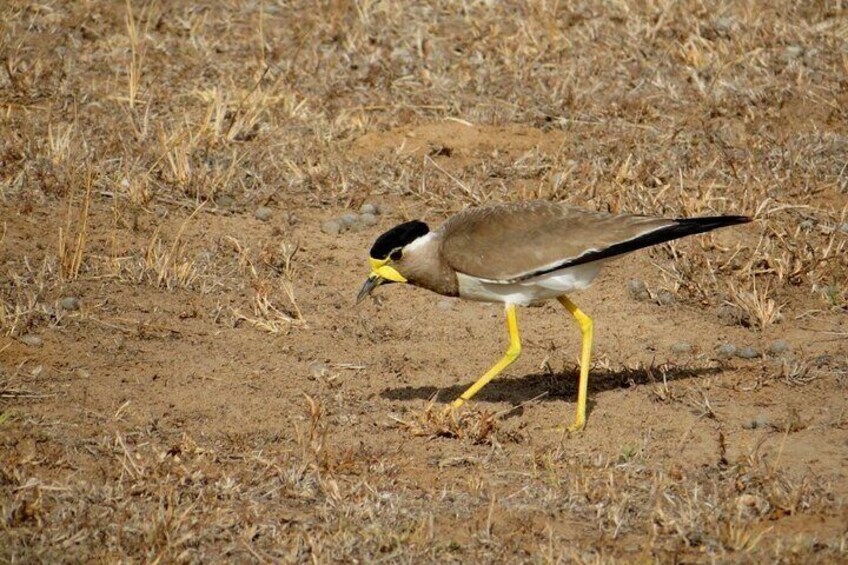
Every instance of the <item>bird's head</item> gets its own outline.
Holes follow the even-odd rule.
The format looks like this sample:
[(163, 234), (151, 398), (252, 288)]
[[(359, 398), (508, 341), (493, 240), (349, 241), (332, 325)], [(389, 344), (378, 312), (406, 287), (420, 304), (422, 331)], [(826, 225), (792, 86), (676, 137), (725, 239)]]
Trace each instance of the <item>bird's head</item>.
[(395, 226), (378, 237), (370, 250), (369, 257), (371, 272), (358, 294), (357, 299), (357, 304), (366, 298), (378, 286), (389, 283), (404, 283), (408, 282), (404, 272), (404, 255), (409, 246), (430, 232), (429, 227), (423, 222), (414, 220)]

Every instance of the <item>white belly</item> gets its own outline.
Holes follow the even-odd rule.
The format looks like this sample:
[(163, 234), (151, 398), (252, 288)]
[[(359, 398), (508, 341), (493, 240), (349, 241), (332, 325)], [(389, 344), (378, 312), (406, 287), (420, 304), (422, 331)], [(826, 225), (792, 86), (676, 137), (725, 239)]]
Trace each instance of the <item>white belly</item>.
[(512, 283), (502, 283), (480, 279), (457, 272), (460, 298), (489, 302), (499, 302), (524, 306), (565, 295), (571, 292), (587, 288), (600, 271), (603, 262), (598, 261), (556, 271), (535, 277), (524, 281)]

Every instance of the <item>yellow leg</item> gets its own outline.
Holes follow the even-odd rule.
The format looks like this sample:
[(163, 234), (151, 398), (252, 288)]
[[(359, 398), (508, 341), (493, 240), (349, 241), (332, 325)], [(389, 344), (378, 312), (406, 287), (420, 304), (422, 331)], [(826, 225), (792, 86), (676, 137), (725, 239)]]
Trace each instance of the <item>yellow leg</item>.
[(562, 296), (557, 299), (574, 317), (577, 321), (580, 327), (582, 338), (580, 365), (580, 375), (578, 391), (577, 413), (575, 422), (567, 429), (570, 431), (580, 431), (585, 426), (589, 367), (591, 360), (591, 354), (593, 338), (593, 322), (591, 318), (584, 313), (569, 299), (565, 296)]
[(500, 361), (496, 364), (458, 398), (453, 402), (452, 407), (457, 408), (463, 405), (465, 401), (469, 400), (481, 389), (496, 376), (511, 364), (520, 356), (521, 350), (521, 346), (518, 329), (516, 313), (516, 307), (510, 304), (505, 307), (507, 326), (510, 340), (510, 344), (505, 354)]

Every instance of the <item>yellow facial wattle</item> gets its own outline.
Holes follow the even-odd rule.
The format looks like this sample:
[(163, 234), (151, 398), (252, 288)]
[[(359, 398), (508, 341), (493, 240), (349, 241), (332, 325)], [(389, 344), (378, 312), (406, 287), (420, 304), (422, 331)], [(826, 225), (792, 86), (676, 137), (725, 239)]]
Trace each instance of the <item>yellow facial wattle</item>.
[(400, 274), (395, 268), (387, 264), (388, 259), (381, 259), (369, 258), (370, 266), (371, 264), (372, 274), (384, 279), (394, 282), (401, 283), (406, 283), (407, 279)]

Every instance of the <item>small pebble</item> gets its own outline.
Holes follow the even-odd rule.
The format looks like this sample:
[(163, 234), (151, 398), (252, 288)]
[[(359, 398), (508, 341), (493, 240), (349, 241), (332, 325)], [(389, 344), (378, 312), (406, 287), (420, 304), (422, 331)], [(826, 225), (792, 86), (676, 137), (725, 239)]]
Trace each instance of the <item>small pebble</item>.
[(691, 353), (692, 349), (692, 345), (686, 342), (676, 342), (671, 347), (671, 351), (676, 354), (686, 354)]
[(444, 311), (452, 310), (454, 307), (455, 301), (450, 299), (442, 299), (437, 302), (437, 309)]
[(357, 223), (359, 219), (359, 215), (353, 212), (349, 212), (338, 218), (342, 223), (347, 226), (352, 226)]
[(379, 214), (377, 206), (371, 203), (366, 203), (361, 206), (359, 211), (361, 215), (370, 214), (375, 215)]
[(727, 343), (721, 345), (716, 349), (717, 355), (721, 358), (729, 358), (735, 355), (737, 351), (737, 347), (733, 344)]
[(261, 221), (267, 221), (272, 217), (272, 211), (269, 207), (261, 206), (255, 210), (254, 214), (255, 218)]
[(723, 305), (718, 310), (718, 317), (725, 325), (732, 326), (740, 325), (744, 326), (748, 325), (746, 314), (739, 309), (729, 305)]
[(328, 366), (324, 361), (316, 360), (309, 364), (308, 369), (311, 377), (315, 379), (328, 375), (330, 371)]
[(39, 336), (31, 334), (28, 334), (20, 337), (20, 341), (26, 345), (32, 347), (41, 347), (43, 344), (43, 339)]
[(839, 227), (839, 231), (848, 234), (848, 223), (844, 223)]
[(660, 305), (667, 306), (674, 304), (676, 300), (674, 295), (670, 291), (666, 290), (662, 290), (657, 293), (657, 300)]
[(736, 356), (743, 359), (752, 359), (760, 357), (761, 355), (759, 351), (753, 347), (749, 346), (744, 347), (740, 348), (736, 351)]
[(371, 213), (363, 213), (360, 215), (359, 222), (364, 226), (373, 226), (377, 224), (377, 219), (375, 214)]
[(633, 278), (629, 280), (627, 284), (628, 290), (632, 298), (639, 301), (643, 301), (649, 299), (650, 295), (644, 282), (640, 279)]
[(342, 223), (337, 220), (328, 220), (322, 224), (321, 229), (324, 233), (331, 235), (337, 235), (342, 232), (343, 227)]
[(80, 309), (81, 305), (80, 299), (74, 296), (68, 296), (61, 299), (60, 304), (61, 308), (68, 311), (75, 311)]
[(769, 345), (768, 350), (770, 354), (777, 356), (787, 352), (791, 349), (790, 345), (784, 340), (777, 340)]
[(224, 209), (229, 209), (235, 207), (235, 201), (232, 197), (225, 195), (221, 195), (215, 199), (215, 202), (218, 207)]
[(713, 21), (713, 26), (717, 33), (727, 36), (733, 30), (734, 24), (734, 20), (729, 17), (719, 17)]
[(814, 226), (814, 222), (811, 220), (803, 220), (803, 221), (799, 223), (799, 227), (803, 230), (806, 231), (810, 231), (812, 230)]
[(784, 52), (784, 56), (788, 59), (793, 59), (803, 55), (804, 51), (803, 47), (799, 45), (790, 45), (785, 48)]

